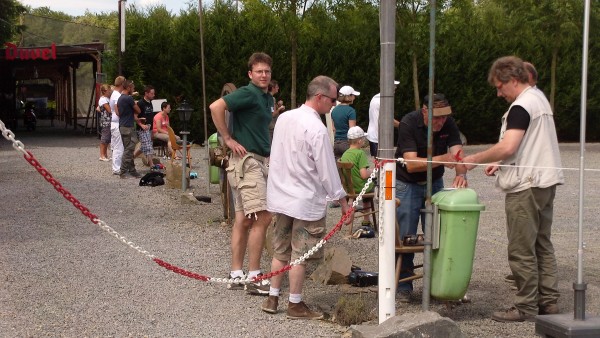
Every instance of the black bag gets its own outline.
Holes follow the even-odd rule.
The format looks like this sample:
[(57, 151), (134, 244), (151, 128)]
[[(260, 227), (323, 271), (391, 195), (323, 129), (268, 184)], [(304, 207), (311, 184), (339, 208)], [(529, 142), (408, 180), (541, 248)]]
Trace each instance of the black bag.
[(151, 172), (146, 174), (140, 179), (139, 186), (150, 186), (154, 187), (155, 186), (164, 185), (165, 183), (163, 178), (165, 174), (158, 172)]

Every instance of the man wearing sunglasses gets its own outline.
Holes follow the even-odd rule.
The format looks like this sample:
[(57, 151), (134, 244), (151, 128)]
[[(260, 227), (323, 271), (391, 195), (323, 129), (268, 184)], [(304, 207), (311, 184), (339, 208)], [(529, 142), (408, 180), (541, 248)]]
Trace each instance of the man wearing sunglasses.
[[(319, 76), (312, 80), (308, 86), (306, 101), (303, 105), (280, 116), (274, 130), (267, 193), (268, 210), (278, 214), (273, 235), (273, 245), (274, 251), (271, 268), (272, 273), (301, 257), (318, 243), (325, 236), (326, 226), (325, 216), (327, 209), (326, 196), (339, 201), (343, 215), (349, 210), (345, 192), (341, 184), (327, 130), (320, 117), (328, 113), (336, 101), (337, 84), (331, 77)], [(289, 273), (289, 299), (287, 311), (287, 317), (291, 319), (322, 319), (324, 314), (311, 310), (302, 300), (302, 290), (305, 277), (305, 261), (292, 267)], [(277, 314), (280, 290), (284, 275), (280, 274), (272, 277), (269, 296), (262, 304), (261, 309), (268, 313)], [(324, 252), (320, 250), (308, 259), (322, 258)], [(351, 218), (347, 218), (346, 225), (350, 222)]]

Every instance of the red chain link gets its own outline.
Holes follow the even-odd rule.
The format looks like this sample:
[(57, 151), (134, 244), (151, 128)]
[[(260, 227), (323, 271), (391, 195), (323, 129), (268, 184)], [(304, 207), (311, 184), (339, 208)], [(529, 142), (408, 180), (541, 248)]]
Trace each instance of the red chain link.
[[(342, 228), (344, 222), (349, 218), (351, 214), (355, 209), (352, 207), (344, 214), (343, 214), (340, 220), (334, 227), (323, 239), (326, 242), (338, 231)], [(278, 270), (257, 276), (252, 279), (253, 282), (257, 282), (262, 280), (269, 279), (284, 272), (289, 271), (292, 267), (291, 263)]]
[(24, 155), (24, 157), (45, 179), (54, 186), (55, 189), (59, 192), (78, 209), (95, 224), (98, 223), (96, 215), (91, 213), (88, 208), (84, 206), (66, 189), (56, 180), (53, 177), (35, 158), (33, 154), (29, 151), (26, 151), (28, 155)]
[(188, 271), (186, 270), (170, 264), (158, 258), (155, 258), (152, 260), (162, 267), (175, 273), (191, 278), (202, 281), (208, 281), (209, 277)]

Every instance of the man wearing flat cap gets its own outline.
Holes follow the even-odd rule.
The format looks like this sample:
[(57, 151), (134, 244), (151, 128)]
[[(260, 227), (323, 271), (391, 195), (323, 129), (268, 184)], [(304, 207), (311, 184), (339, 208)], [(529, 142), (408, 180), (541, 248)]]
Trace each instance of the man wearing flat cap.
[[(399, 126), (399, 135), (395, 157), (403, 157), (406, 161), (404, 165), (398, 162), (396, 173), (396, 196), (401, 202), (396, 211), (401, 239), (408, 235), (416, 235), (420, 217), (424, 221), (420, 210), (425, 208), (427, 172), (427, 154), (428, 106), (429, 99), (426, 95), (422, 109), (406, 114), (402, 119)], [(433, 118), (431, 122), (433, 134), (432, 151), (432, 195), (443, 188), (444, 167), (455, 168), (457, 174), (451, 186), (457, 188), (467, 187), (466, 168), (462, 165), (455, 165), (462, 150), (462, 144), (458, 127), (451, 116), (452, 111), (449, 102), (442, 93), (433, 95)], [(413, 289), (412, 282), (402, 282), (398, 286), (398, 299), (402, 302), (409, 302)], [(401, 279), (412, 275), (414, 254), (403, 254)]]

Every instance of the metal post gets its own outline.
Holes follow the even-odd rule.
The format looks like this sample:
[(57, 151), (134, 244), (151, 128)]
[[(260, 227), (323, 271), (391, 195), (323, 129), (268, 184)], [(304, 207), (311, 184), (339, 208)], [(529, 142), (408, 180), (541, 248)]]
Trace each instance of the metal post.
[(586, 283), (583, 282), (583, 221), (584, 187), (585, 157), (586, 127), (586, 116), (587, 86), (589, 30), (589, 19), (590, 1), (586, 0), (585, 5), (584, 26), (582, 60), (581, 105), (580, 122), (580, 161), (579, 194), (579, 210), (577, 266), (577, 282), (573, 284), (574, 294), (574, 320), (585, 320), (585, 297)]
[(207, 194), (210, 194), (210, 172), (211, 168), (210, 164), (209, 151), (208, 135), (207, 118), (206, 88), (205, 79), (205, 65), (203, 33), (203, 7), (202, 0), (199, 0), (199, 16), (200, 36), (201, 58), (202, 96), (203, 105), (204, 127), (204, 132), (205, 140), (204, 144), (205, 150), (205, 158), (207, 165)]
[(187, 131), (181, 131), (180, 133), (182, 136), (183, 145), (183, 149), (182, 154), (183, 152), (182, 163), (182, 192), (185, 192), (187, 188), (187, 182), (188, 178), (186, 174), (187, 160), (187, 135), (190, 133)]
[(126, 41), (125, 36), (126, 26), (125, 22), (126, 12), (126, 0), (119, 0), (119, 44), (120, 42), (118, 57), (118, 74), (122, 76), (122, 57), (125, 50)]
[[(395, 172), (396, 166), (395, 162), (388, 162), (383, 166), (380, 178), (380, 185), (379, 194), (382, 208), (383, 220), (380, 224), (379, 235), (379, 251), (378, 316), (379, 324), (395, 315), (396, 282), (395, 277), (395, 233), (396, 229), (395, 220)], [(393, 124), (394, 112), (395, 44), (395, 24), (396, 2), (391, 0), (382, 0), (380, 6), (380, 39), (381, 43), (380, 90), (380, 95), (379, 138), (378, 158), (394, 158), (394, 152), (393, 137), (394, 133)]]
[(432, 207), (431, 203), (432, 189), (432, 155), (433, 149), (432, 145), (433, 137), (432, 125), (433, 113), (433, 97), (435, 81), (435, 28), (436, 0), (430, 0), (430, 48), (429, 71), (428, 106), (428, 121), (427, 138), (428, 142), (427, 155), (427, 179), (426, 200), (425, 204), (426, 210), (425, 216), (424, 247), (423, 270), (424, 270), (423, 285), (422, 311), (429, 311), (431, 276), (432, 224)]

